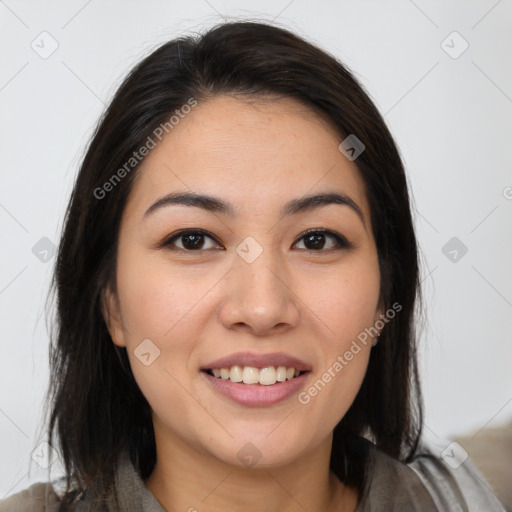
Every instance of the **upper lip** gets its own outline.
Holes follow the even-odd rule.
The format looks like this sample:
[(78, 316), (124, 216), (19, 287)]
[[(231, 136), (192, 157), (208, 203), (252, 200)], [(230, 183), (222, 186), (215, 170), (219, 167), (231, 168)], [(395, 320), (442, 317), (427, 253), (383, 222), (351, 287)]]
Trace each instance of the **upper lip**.
[(311, 366), (299, 359), (284, 353), (278, 353), (256, 354), (248, 352), (239, 352), (213, 361), (199, 368), (202, 370), (229, 368), (236, 365), (241, 366), (249, 366), (259, 368), (284, 366), (288, 368), (292, 367), (300, 371), (311, 371)]

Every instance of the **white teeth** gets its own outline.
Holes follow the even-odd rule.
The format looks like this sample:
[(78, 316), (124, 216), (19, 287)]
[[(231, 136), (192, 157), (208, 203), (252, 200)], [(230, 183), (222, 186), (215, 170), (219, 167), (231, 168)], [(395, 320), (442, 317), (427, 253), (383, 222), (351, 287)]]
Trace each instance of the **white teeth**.
[(244, 384), (257, 384), (259, 380), (259, 372), (257, 368), (245, 366), (243, 370), (243, 380)]
[(286, 381), (286, 367), (284, 366), (280, 366), (277, 368), (276, 375), (276, 380), (280, 382), (282, 382)]
[(276, 383), (277, 382), (276, 375), (276, 371), (274, 367), (265, 367), (267, 368), (263, 368), (260, 370), (259, 379), (259, 383), (263, 385), (272, 385)]
[(235, 365), (230, 368), (212, 369), (214, 377), (238, 383), (251, 384), (273, 385), (279, 382), (284, 382), (300, 375), (300, 371), (292, 367), (279, 366), (277, 367), (271, 366), (260, 369), (248, 366), (243, 367), (238, 365)]
[(234, 382), (240, 382), (243, 380), (242, 367), (236, 365), (232, 367), (231, 368), (229, 375), (230, 380)]

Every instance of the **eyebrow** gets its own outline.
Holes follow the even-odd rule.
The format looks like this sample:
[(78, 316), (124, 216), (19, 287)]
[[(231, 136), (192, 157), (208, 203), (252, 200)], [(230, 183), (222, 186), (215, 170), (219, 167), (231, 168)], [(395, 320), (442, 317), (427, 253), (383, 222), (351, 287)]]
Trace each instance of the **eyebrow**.
[[(145, 219), (156, 211), (164, 207), (172, 205), (178, 205), (195, 207), (200, 208), (209, 212), (221, 214), (231, 217), (236, 217), (239, 212), (233, 205), (216, 197), (207, 195), (187, 192), (177, 192), (168, 194), (154, 202), (146, 211), (143, 217)], [(316, 210), (324, 206), (334, 204), (347, 206), (354, 211), (365, 225), (364, 217), (360, 208), (355, 201), (345, 194), (335, 192), (331, 193), (322, 193), (306, 196), (291, 200), (284, 205), (279, 214), (280, 219), (289, 216)]]

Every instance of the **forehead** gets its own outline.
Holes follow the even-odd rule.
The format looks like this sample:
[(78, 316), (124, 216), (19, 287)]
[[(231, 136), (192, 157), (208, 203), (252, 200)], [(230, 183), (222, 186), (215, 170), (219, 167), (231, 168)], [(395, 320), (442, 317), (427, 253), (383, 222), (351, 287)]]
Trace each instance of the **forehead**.
[(331, 124), (308, 107), (291, 98), (240, 99), (227, 96), (217, 96), (198, 105), (181, 118), (146, 157), (137, 171), (138, 176), (129, 199), (129, 210), (141, 210), (163, 195), (175, 191), (206, 193), (223, 198), (249, 214), (279, 209), (287, 201), (307, 194), (334, 190), (345, 193), (358, 203), (365, 217), (369, 216), (364, 183), (355, 163), (348, 160), (338, 149), (342, 137)]

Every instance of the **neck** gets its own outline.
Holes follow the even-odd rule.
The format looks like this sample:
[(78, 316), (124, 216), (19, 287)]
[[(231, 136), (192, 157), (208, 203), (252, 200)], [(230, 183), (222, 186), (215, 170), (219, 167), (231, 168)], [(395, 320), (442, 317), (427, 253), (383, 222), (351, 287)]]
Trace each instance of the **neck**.
[(155, 468), (145, 484), (167, 512), (208, 510), (212, 512), (229, 510), (233, 511), (256, 512), (263, 510), (270, 512), (337, 511), (353, 512), (357, 508), (358, 495), (355, 489), (346, 486), (329, 470), (329, 464), (332, 441), (332, 435), (311, 452), (284, 466), (261, 468), (248, 468), (229, 465), (207, 453), (187, 444), (166, 431), (164, 436), (160, 435), (161, 429), (155, 423), (155, 434), (157, 457)]

